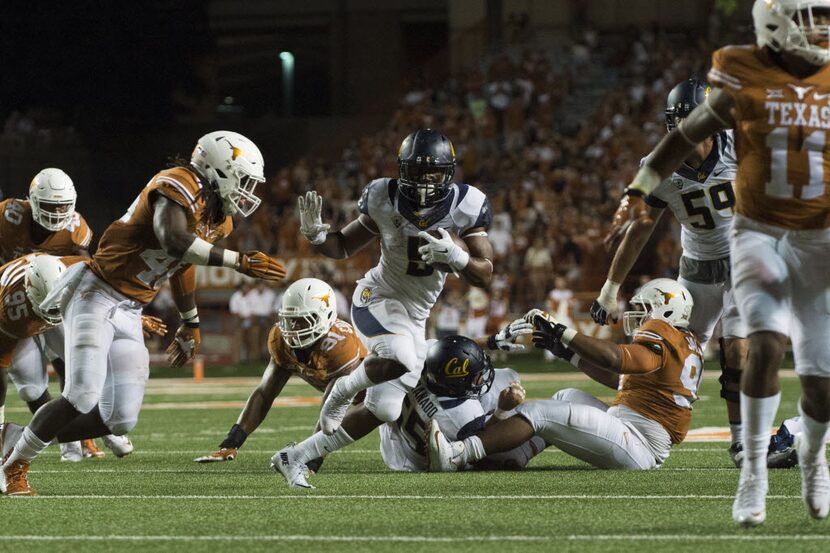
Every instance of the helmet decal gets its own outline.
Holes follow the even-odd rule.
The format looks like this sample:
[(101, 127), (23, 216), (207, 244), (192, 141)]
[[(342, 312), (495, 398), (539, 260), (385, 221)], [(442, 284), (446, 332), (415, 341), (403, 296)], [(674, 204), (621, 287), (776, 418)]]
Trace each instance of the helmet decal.
[(469, 367), (470, 359), (466, 358), (460, 365), (457, 357), (452, 357), (445, 365), (443, 369), (444, 375), (449, 378), (462, 378), (469, 375)]

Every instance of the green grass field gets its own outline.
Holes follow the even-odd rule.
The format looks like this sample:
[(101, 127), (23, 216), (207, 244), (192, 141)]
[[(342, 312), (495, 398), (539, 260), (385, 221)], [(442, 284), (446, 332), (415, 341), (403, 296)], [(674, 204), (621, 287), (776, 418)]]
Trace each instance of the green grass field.
[[(730, 508), (738, 473), (727, 456), (727, 443), (688, 442), (676, 448), (663, 469), (642, 473), (595, 470), (552, 449), (538, 456), (525, 472), (516, 473), (397, 474), (386, 470), (379, 456), (377, 433), (328, 459), (321, 473), (313, 478), (316, 490), (291, 490), (268, 468), (270, 455), (288, 441), (303, 439), (315, 423), (318, 407), (297, 400), (317, 395), (305, 383), (291, 381), (284, 392), (285, 405), (276, 405), (261, 429), (250, 437), (236, 462), (199, 466), (191, 459), (215, 449), (234, 420), (256, 379), (213, 379), (197, 385), (179, 379), (151, 379), (139, 425), (130, 435), (137, 449), (133, 456), (62, 464), (56, 448), (50, 448), (33, 466), (30, 480), (40, 498), (0, 498), (0, 550), (69, 551), (206, 551), (231, 548), (237, 551), (271, 550), (334, 551), (564, 551), (739, 551), (786, 548), (797, 551), (830, 551), (830, 521), (817, 522), (808, 518), (801, 502), (798, 469), (772, 472), (767, 524), (755, 530), (740, 529), (731, 523)], [(694, 428), (727, 425), (714, 369), (705, 380), (700, 401), (695, 405)], [(543, 398), (564, 387), (575, 386), (609, 399), (612, 391), (573, 376), (559, 374), (556, 381), (527, 381), (528, 398)], [(795, 378), (785, 378), (781, 417), (794, 415), (799, 383)], [(29, 415), (17, 399), (11, 399), (6, 419), (25, 422)]]

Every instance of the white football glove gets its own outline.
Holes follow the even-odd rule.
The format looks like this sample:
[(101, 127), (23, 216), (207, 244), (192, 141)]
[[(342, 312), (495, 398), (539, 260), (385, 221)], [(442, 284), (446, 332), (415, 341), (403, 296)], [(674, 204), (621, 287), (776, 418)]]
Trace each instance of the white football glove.
[(550, 321), (554, 323), (556, 322), (551, 315), (544, 311), (539, 309), (534, 308), (530, 310), (524, 315), (523, 320), (532, 325), (534, 324), (535, 318), (537, 316), (539, 316), (546, 320)]
[(322, 198), (313, 190), (306, 192), (305, 197), (301, 196), (298, 197), (298, 206), (300, 221), (300, 232), (314, 245), (319, 245), (325, 242), (330, 225), (322, 223), (321, 215), (322, 205)]
[(470, 258), (469, 254), (456, 244), (448, 232), (444, 228), (439, 228), (438, 231), (442, 238), (436, 238), (424, 231), (419, 232), (419, 237), (426, 239), (426, 244), (418, 248), (422, 260), (429, 265), (436, 264), (445, 264), (457, 272), (462, 270), (468, 265)]
[(491, 337), (494, 344), (498, 349), (506, 351), (515, 351), (525, 349), (524, 345), (514, 343), (518, 337), (529, 335), (533, 333), (534, 328), (532, 323), (522, 318), (515, 320), (500, 330), (495, 335)]

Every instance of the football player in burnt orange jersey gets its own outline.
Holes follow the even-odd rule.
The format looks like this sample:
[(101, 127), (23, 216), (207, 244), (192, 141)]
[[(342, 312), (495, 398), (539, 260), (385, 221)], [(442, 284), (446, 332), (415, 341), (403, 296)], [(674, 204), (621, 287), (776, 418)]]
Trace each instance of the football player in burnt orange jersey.
[[(271, 357), (261, 382), (249, 397), (243, 411), (216, 452), (197, 458), (196, 462), (204, 463), (234, 460), (247, 437), (263, 422), (276, 398), (292, 375), (300, 377), (320, 392), (326, 392), (335, 379), (348, 373), (358, 366), (368, 352), (349, 323), (337, 319), (335, 292), (327, 283), (315, 278), (304, 278), (293, 283), (285, 290), (278, 316), (278, 324), (273, 326), (268, 337), (268, 347)], [(312, 468), (317, 471), (321, 459)]]
[(568, 360), (595, 380), (619, 391), (610, 407), (595, 397), (576, 389), (561, 390), (549, 400), (524, 402), (515, 409), (516, 415), (486, 428), (482, 433), (457, 442), (448, 442), (436, 425), (431, 426), (428, 442), (431, 471), (458, 470), (489, 455), (511, 450), (536, 435), (566, 452), (599, 468), (640, 470), (658, 468), (666, 461), (673, 446), (682, 442), (689, 428), (692, 410), (703, 371), (702, 352), (697, 338), (688, 328), (694, 302), (688, 290), (674, 280), (660, 278), (647, 283), (631, 301), (639, 310), (624, 313), (625, 332), (633, 337), (633, 344), (620, 345), (586, 336), (532, 310), (527, 316), (533, 318), (536, 329), (532, 336), (536, 345)]
[(768, 485), (766, 458), (769, 433), (781, 399), (777, 372), (783, 359), (788, 336), (792, 341), (796, 370), (801, 380), (802, 396), (799, 405), (804, 430), (796, 439), (804, 502), (811, 517), (824, 519), (830, 510), (830, 480), (824, 448), (830, 429), (830, 297), (826, 278), (830, 268), (830, 192), (827, 187), (830, 162), (827, 146), (830, 111), (830, 0), (755, 0), (753, 14), (757, 45), (731, 46), (715, 51), (708, 81), (716, 87), (705, 102), (660, 143), (628, 188), (616, 219), (616, 225), (649, 218), (643, 198), (676, 169), (701, 140), (724, 128), (734, 128), (737, 147), (736, 212), (731, 241), (731, 272), (739, 311), (747, 326), (750, 341), (748, 363), (742, 379), (741, 403), (745, 456), (732, 513), (734, 521), (747, 527), (761, 524), (766, 518), (765, 502)]
[(61, 308), (64, 320), (68, 384), (61, 397), (41, 407), (6, 458), (3, 467), (10, 493), (29, 496), (33, 493), (24, 477), (31, 462), (58, 434), (84, 439), (108, 434), (124, 435), (136, 424), (149, 371), (149, 355), (142, 339), (141, 308), (155, 297), (162, 282), (170, 277), (175, 301), (183, 321), (168, 351), (172, 365), (179, 366), (194, 356), (200, 342), (199, 319), (195, 303), (195, 265), (225, 266), (252, 277), (278, 281), (286, 276), (281, 263), (260, 252), (239, 253), (212, 245), (232, 232), (232, 215), (249, 216), (261, 202), (253, 193), (257, 183), (264, 181), (263, 158), (255, 144), (240, 134), (228, 131), (215, 131), (199, 139), (188, 165), (165, 170), (154, 176), (126, 212), (105, 231), (92, 262), (68, 269), (56, 290), (42, 304), (46, 306), (61, 296), (70, 298)]

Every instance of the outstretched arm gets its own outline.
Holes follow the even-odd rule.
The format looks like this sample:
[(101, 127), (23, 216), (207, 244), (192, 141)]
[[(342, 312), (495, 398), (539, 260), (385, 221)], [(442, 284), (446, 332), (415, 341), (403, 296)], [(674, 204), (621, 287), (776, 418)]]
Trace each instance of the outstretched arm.
[(300, 219), (300, 231), (312, 244), (315, 250), (322, 255), (335, 259), (343, 259), (352, 255), (361, 249), (375, 238), (379, 232), (375, 223), (368, 215), (362, 214), (339, 231), (329, 232), (330, 225), (322, 223), (322, 198), (313, 190), (298, 198), (298, 207)]

